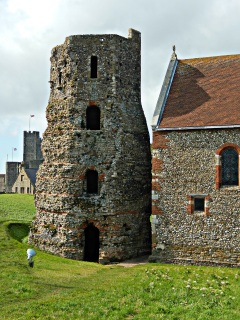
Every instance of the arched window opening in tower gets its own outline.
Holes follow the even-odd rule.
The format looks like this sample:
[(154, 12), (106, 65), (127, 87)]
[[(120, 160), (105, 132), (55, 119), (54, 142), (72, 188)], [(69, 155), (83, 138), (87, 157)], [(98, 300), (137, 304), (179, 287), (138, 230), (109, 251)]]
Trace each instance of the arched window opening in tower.
[(86, 174), (87, 186), (87, 193), (90, 194), (97, 194), (98, 192), (98, 172), (95, 170), (88, 170)]
[(100, 111), (99, 107), (95, 106), (88, 106), (86, 112), (86, 125), (87, 129), (94, 130), (100, 130)]
[(59, 84), (60, 86), (62, 82), (62, 72), (59, 72), (58, 80)]
[(97, 56), (91, 56), (91, 78), (97, 78), (97, 72), (98, 60)]

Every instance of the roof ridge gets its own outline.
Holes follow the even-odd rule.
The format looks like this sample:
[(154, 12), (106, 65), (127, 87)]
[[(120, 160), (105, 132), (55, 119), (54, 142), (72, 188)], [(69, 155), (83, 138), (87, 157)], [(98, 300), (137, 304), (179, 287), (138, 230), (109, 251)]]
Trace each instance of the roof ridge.
[(179, 62), (193, 61), (196, 60), (196, 61), (199, 60), (211, 60), (224, 59), (228, 60), (226, 59), (236, 58), (240, 58), (240, 54), (230, 54), (232, 55), (228, 54), (230, 55), (225, 55), (209, 56), (199, 57), (183, 59), (178, 59)]

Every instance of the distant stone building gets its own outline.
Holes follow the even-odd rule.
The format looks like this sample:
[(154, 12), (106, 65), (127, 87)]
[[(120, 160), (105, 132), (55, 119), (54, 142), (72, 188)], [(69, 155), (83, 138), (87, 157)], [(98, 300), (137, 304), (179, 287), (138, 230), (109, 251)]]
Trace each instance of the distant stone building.
[(151, 253), (151, 228), (150, 224), (151, 204), (151, 159), (148, 129), (141, 104), (141, 58), (141, 37), (138, 31), (130, 29), (128, 38), (115, 35), (80, 35), (67, 37), (64, 44), (53, 48), (51, 58), (51, 90), (47, 113), (48, 126), (44, 134), (42, 145), (44, 160), (37, 173), (36, 200), (37, 211), (35, 223), (31, 233), (31, 241), (42, 249), (64, 257), (102, 263), (121, 260)]
[(6, 162), (6, 167), (5, 184), (5, 192), (8, 193), (12, 193), (12, 189), (13, 185), (17, 178), (19, 173), (19, 170), (20, 162), (15, 162), (11, 161), (13, 162)]
[[(6, 162), (6, 174), (5, 189), (7, 194), (12, 192), (17, 193), (33, 193), (35, 189), (36, 173), (40, 164), (43, 162), (43, 158), (41, 150), (41, 144), (42, 140), (40, 137), (39, 132), (35, 131), (31, 132), (23, 131), (23, 162)], [(23, 170), (25, 172), (20, 172)], [(23, 176), (25, 177), (23, 181)]]
[(36, 193), (35, 192), (36, 174), (38, 169), (36, 168), (26, 168), (24, 167), (24, 163), (22, 163), (20, 167), (20, 171), (16, 180), (14, 184), (13, 183), (12, 191), (13, 193), (32, 194)]
[(152, 207), (153, 221), (156, 231), (156, 246), (150, 259), (154, 261), (201, 264), (218, 264), (234, 266), (240, 266), (240, 222), (239, 218), (240, 206), (240, 171), (239, 167), (240, 147), (240, 113), (239, 108), (240, 94), (238, 82), (240, 75), (240, 55), (178, 60), (174, 51), (171, 59), (157, 104), (153, 119), (152, 170)]
[(5, 191), (5, 174), (0, 174), (0, 193), (6, 192)]
[(24, 131), (23, 144), (23, 157), (24, 167), (27, 168), (33, 168), (37, 169), (42, 162), (43, 162), (43, 158), (42, 154), (41, 147), (42, 140), (38, 131), (32, 131), (34, 132), (28, 131)]

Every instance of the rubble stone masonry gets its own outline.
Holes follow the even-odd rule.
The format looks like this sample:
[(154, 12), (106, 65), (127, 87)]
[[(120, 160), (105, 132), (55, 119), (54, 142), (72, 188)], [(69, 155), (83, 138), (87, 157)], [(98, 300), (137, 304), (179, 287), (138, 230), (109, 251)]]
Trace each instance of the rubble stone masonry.
[[(240, 129), (228, 129), (206, 130), (154, 132), (153, 153), (153, 168), (152, 177), (153, 181), (152, 200), (152, 209), (154, 226), (156, 230), (156, 245), (150, 260), (180, 263), (209, 264), (240, 266), (240, 225), (239, 215), (240, 209), (239, 185), (233, 186), (219, 186), (218, 168), (221, 163), (219, 152), (222, 146), (235, 146), (239, 151), (240, 139)], [(204, 210), (194, 210), (194, 198), (202, 198)]]
[(141, 34), (130, 28), (128, 38), (115, 35), (79, 35), (67, 37), (63, 45), (59, 45), (52, 50), (51, 58), (50, 97), (46, 112), (48, 126), (44, 134), (42, 143), (43, 163), (38, 170), (36, 188), (36, 216), (31, 233), (31, 241), (42, 249), (64, 257), (103, 263), (130, 258), (151, 253), (151, 228), (150, 224), (151, 204), (151, 157), (148, 131), (144, 114), (141, 105)]

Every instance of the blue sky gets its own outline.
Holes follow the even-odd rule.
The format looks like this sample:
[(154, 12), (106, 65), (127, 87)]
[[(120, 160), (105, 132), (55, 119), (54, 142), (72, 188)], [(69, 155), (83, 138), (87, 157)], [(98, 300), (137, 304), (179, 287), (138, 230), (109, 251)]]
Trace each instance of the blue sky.
[[(0, 173), (5, 173), (5, 161), (22, 161), (23, 131), (29, 129), (29, 123), (30, 115), (35, 115), (30, 122), (30, 130), (40, 131), (41, 136), (46, 128), (45, 112), (49, 96), (49, 86), (50, 54), (53, 47), (64, 42), (65, 37), (75, 34), (103, 34), (107, 33), (116, 34), (127, 37), (129, 28), (133, 28), (141, 32), (142, 36), (142, 103), (149, 128), (156, 103), (172, 51), (172, 46), (176, 44), (176, 51), (179, 59), (240, 53), (240, 43), (238, 39), (238, 30), (240, 30), (240, 0), (234, 0), (135, 0), (37, 0), (0, 0), (0, 93)], [(13, 152), (13, 148), (18, 149)]]

